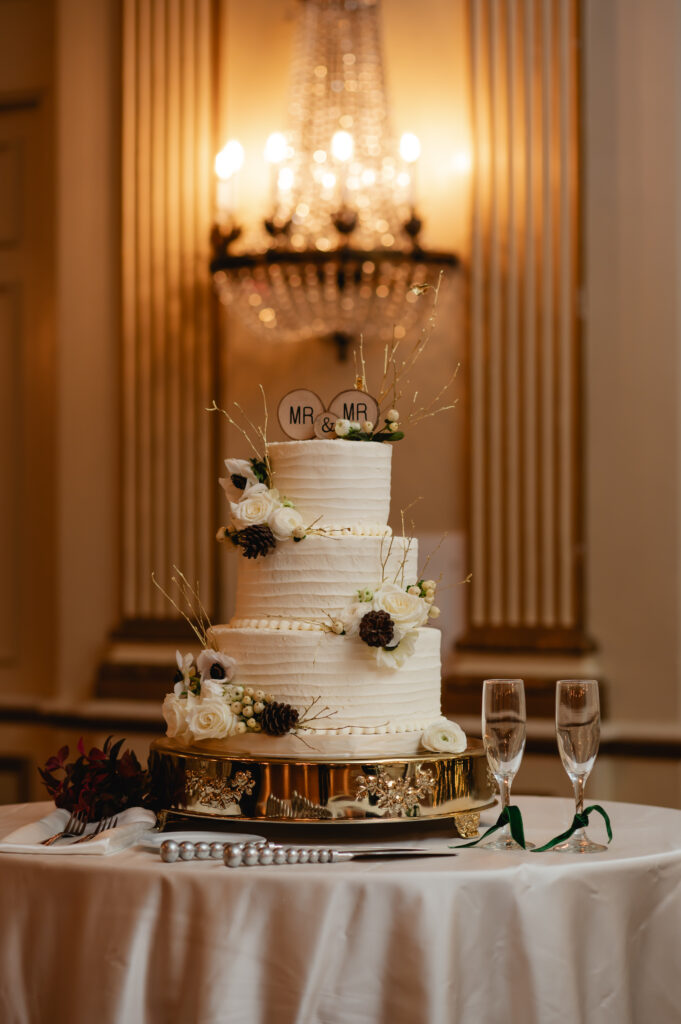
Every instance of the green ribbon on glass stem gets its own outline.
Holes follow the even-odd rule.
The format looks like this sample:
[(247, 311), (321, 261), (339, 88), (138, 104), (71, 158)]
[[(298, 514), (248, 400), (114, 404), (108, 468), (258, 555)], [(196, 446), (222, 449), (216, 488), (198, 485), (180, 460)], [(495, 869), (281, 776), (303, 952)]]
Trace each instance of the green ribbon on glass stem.
[[(455, 846), (456, 849), (461, 849), (475, 847), (492, 834), (508, 824), (511, 836), (520, 847), (526, 850), (522, 816), (520, 808), (514, 805), (508, 805), (502, 811), (495, 824), (487, 829), (485, 833), (476, 840)], [(612, 839), (612, 830), (610, 820), (606, 811), (600, 805), (592, 805), (575, 814), (570, 828), (540, 847), (527, 852), (538, 853), (548, 851), (560, 843), (568, 839), (579, 829), (586, 828), (591, 813), (595, 811), (603, 817), (608, 835), (608, 844)]]
[(554, 847), (570, 838), (579, 829), (586, 828), (590, 816), (592, 812), (596, 812), (603, 817), (608, 837), (608, 843), (611, 842), (613, 835), (610, 820), (606, 811), (599, 805), (592, 805), (575, 814), (571, 826), (564, 832), (551, 840), (542, 846), (537, 848), (531, 852), (537, 853), (549, 851)]
[(525, 849), (525, 843), (524, 830), (521, 812), (519, 807), (515, 805), (507, 805), (502, 811), (499, 817), (494, 825), (487, 829), (483, 835), (474, 841), (456, 846), (456, 850), (476, 846), (486, 838), (501, 828), (508, 824), (511, 836), (519, 846)]

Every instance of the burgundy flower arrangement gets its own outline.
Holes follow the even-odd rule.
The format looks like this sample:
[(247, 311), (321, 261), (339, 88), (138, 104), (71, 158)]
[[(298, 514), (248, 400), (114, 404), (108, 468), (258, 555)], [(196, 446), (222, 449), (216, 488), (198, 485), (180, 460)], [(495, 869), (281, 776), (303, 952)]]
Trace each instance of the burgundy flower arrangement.
[(95, 821), (134, 806), (143, 806), (148, 802), (149, 776), (147, 770), (143, 769), (134, 752), (128, 749), (118, 757), (125, 739), (112, 743), (113, 737), (109, 736), (101, 749), (94, 747), (86, 753), (82, 736), (78, 742), (79, 758), (68, 763), (69, 746), (62, 747), (57, 754), (49, 758), (42, 769), (38, 769), (44, 784), (57, 807), (86, 814), (88, 821)]

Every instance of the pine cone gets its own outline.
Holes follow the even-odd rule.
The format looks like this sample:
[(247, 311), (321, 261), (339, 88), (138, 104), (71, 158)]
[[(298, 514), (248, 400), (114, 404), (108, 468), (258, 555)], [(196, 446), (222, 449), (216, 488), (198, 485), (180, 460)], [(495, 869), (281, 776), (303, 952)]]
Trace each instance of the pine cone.
[(236, 534), (236, 542), (242, 549), (243, 555), (248, 558), (255, 558), (259, 556), (267, 555), (269, 551), (275, 548), (276, 542), (270, 527), (264, 524), (260, 524), (247, 527)]
[(360, 638), (371, 647), (386, 647), (390, 645), (394, 635), (394, 623), (387, 611), (379, 611), (371, 611), (364, 615), (360, 622), (359, 629)]
[(259, 718), (260, 724), (264, 732), (273, 736), (281, 736), (292, 730), (297, 724), (300, 712), (287, 703), (273, 701), (266, 704)]

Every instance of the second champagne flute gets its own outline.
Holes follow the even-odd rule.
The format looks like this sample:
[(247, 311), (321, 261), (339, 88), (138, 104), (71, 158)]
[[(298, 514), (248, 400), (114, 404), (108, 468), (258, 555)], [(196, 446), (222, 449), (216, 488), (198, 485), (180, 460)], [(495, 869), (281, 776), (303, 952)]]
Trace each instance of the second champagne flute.
[[(510, 804), (511, 784), (519, 768), (524, 751), (526, 734), (526, 720), (524, 684), (522, 679), (488, 679), (483, 682), (482, 726), (485, 751), (490, 768), (499, 786), (503, 810)], [(501, 832), (488, 842), (482, 844), (485, 849), (518, 850), (523, 848), (511, 837), (509, 825), (507, 823)], [(533, 844), (526, 842), (526, 849), (533, 848)]]
[[(597, 756), (600, 734), (600, 711), (598, 682), (594, 680), (564, 679), (556, 683), (556, 728), (558, 748), (564, 768), (573, 785), (576, 813), (582, 813), (584, 801), (584, 787)], [(553, 852), (580, 853), (594, 853), (607, 851), (607, 847), (591, 840), (587, 835), (585, 829), (581, 828), (568, 839), (553, 848)]]

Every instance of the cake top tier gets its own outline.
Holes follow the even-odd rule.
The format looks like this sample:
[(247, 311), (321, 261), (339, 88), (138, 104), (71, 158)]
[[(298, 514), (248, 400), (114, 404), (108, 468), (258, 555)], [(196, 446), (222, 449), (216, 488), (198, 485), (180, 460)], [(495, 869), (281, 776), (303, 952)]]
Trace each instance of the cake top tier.
[(392, 447), (388, 444), (334, 440), (306, 440), (271, 443), (268, 447), (272, 476), (272, 486), (293, 503), (308, 525), (317, 519), (316, 526), (331, 529), (375, 528), (386, 526), (389, 514)]

